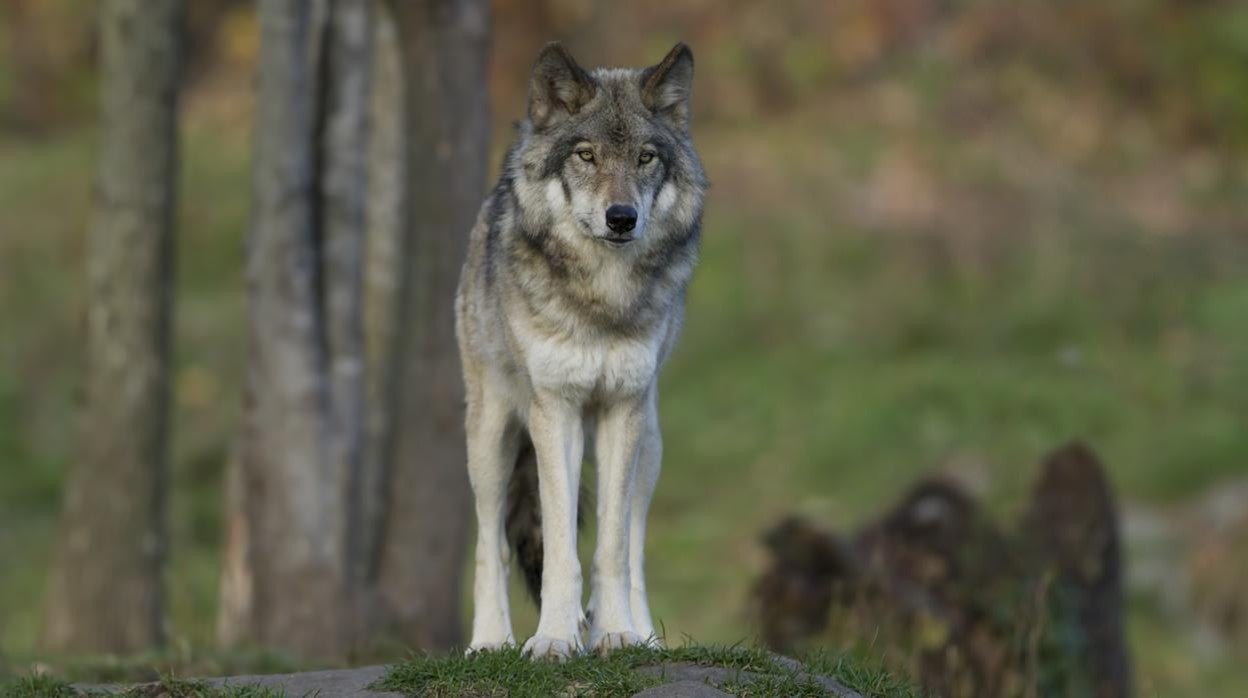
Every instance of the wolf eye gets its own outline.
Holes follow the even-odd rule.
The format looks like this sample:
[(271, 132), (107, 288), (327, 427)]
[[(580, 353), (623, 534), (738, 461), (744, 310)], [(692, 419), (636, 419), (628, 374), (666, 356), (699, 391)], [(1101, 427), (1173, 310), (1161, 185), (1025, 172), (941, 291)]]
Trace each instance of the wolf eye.
[(576, 153), (581, 160), (587, 162), (594, 162), (594, 155), (592, 151), (587, 149), (583, 149), (581, 150), (577, 150)]
[(655, 157), (655, 153), (650, 151), (643, 151), (639, 157), (639, 164), (647, 164), (651, 162)]

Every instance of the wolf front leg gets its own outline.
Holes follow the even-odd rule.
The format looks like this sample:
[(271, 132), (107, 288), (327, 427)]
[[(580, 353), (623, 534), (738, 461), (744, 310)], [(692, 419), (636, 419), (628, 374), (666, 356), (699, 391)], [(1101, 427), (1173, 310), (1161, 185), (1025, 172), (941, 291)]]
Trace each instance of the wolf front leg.
[(644, 431), (648, 397), (628, 399), (604, 405), (598, 416), (596, 439), (596, 461), (598, 472), (597, 541), (594, 558), (591, 603), (592, 615), (589, 636), (589, 646), (597, 652), (606, 652), (619, 647), (640, 644), (645, 638), (635, 630), (630, 600), (630, 523), (639, 449)]
[(629, 552), (630, 604), (634, 628), (644, 641), (655, 646), (661, 646), (661, 639), (657, 636), (648, 604), (644, 571), (644, 552), (646, 537), (646, 522), (648, 511), (661, 469), (662, 439), (658, 421), (657, 396), (652, 394), (647, 404), (641, 443), (639, 447), (635, 483), (631, 505), (629, 528)]
[(534, 657), (565, 659), (581, 651), (580, 627), (582, 588), (582, 575), (576, 548), (576, 525), (580, 471), (582, 462), (584, 435), (581, 410), (559, 394), (539, 394), (534, 400), (529, 412), (529, 427), (537, 458), (543, 541), (543, 568), (541, 588), (541, 606), (537, 632), (525, 643), (524, 652)]
[(504, 533), (504, 511), (509, 481), (518, 455), (519, 443), (518, 433), (505, 404), (482, 385), (469, 385), (466, 423), (468, 470), (474, 496), (478, 527), (475, 561), (473, 626), (469, 652), (498, 648), (515, 642), (509, 611), (508, 586), (508, 565), (510, 553)]

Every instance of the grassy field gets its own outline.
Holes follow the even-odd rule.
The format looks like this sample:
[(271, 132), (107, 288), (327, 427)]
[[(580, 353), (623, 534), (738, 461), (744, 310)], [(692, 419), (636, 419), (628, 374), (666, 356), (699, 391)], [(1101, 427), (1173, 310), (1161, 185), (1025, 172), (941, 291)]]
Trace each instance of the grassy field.
[[(666, 465), (653, 509), (649, 561), (653, 609), (669, 638), (729, 643), (751, 636), (744, 603), (751, 579), (763, 565), (757, 535), (782, 515), (797, 510), (838, 526), (851, 526), (884, 507), (918, 475), (952, 470), (976, 485), (1002, 515), (1018, 510), (1042, 453), (1066, 439), (1084, 437), (1103, 455), (1124, 501), (1168, 509), (1248, 473), (1248, 246), (1241, 226), (1248, 213), (1248, 171), (1215, 167), (1154, 147), (1112, 149), (1092, 164), (1053, 154), (1042, 137), (999, 131), (946, 140), (940, 123), (877, 124), (861, 102), (829, 104), (772, 122), (762, 135), (755, 124), (714, 123), (697, 134), (714, 185), (708, 206), (703, 262), (691, 291), (686, 334), (661, 383)], [(21, 667), (37, 659), (35, 645), (62, 475), (74, 451), (74, 419), (81, 365), (83, 261), (94, 144), (90, 131), (74, 131), (43, 142), (0, 141), (0, 556), (0, 656)], [(248, 212), (249, 150), (246, 134), (210, 121), (192, 124), (185, 133), (179, 239), (170, 604), (174, 657), (196, 657), (211, 646), (217, 577), (221, 475), (238, 409), (243, 349), (242, 237)], [(1247, 685), (1242, 650), (1203, 650), (1188, 627), (1145, 595), (1132, 598), (1130, 631), (1142, 695), (1241, 695)], [(519, 634), (532, 630), (533, 612), (520, 601)]]

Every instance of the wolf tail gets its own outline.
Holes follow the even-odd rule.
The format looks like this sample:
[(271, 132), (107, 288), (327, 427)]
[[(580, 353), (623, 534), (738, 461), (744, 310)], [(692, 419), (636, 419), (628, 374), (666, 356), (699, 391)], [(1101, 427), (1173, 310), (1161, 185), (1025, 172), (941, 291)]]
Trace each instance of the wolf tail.
[[(518, 565), (522, 572), (527, 590), (540, 609), (541, 603), (541, 586), (544, 550), (542, 534), (542, 518), (539, 493), (537, 461), (534, 446), (526, 431), (523, 438), (508, 490), (505, 529), (507, 539), (513, 550)], [(577, 521), (578, 530), (583, 527), (584, 521), (583, 507), (578, 505), (586, 501), (585, 491), (583, 486), (578, 494)]]

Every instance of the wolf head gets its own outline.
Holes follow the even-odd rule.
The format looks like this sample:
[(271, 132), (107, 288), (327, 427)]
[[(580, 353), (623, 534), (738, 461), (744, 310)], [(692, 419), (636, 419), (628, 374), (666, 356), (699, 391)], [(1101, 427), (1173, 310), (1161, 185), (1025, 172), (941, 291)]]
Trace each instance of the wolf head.
[(531, 73), (527, 120), (520, 124), (520, 139), (508, 162), (517, 189), (526, 228), (553, 231), (612, 248), (647, 247), (669, 235), (687, 232), (697, 225), (705, 179), (688, 134), (694, 58), (688, 47), (678, 43), (659, 64), (643, 69), (582, 69), (561, 45), (552, 42), (541, 51)]

